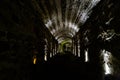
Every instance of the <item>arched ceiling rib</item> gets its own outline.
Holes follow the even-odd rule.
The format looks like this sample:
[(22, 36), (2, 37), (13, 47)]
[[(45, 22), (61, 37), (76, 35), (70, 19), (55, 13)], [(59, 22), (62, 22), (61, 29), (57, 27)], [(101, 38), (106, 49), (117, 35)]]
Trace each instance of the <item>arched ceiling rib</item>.
[(65, 33), (61, 34), (57, 36), (56, 37), (57, 40), (62, 37), (71, 39), (72, 37), (72, 35), (70, 34)]
[[(62, 39), (57, 41), (61, 41), (63, 39), (67, 38), (67, 36), (70, 36), (72, 38), (75, 34), (79, 30), (81, 25), (85, 23), (84, 22), (88, 19), (91, 12), (91, 9), (101, 0), (33, 0), (37, 3), (33, 5), (37, 5), (37, 6), (39, 10), (39, 12), (41, 16), (41, 18), (46, 26), (55, 37), (60, 37), (57, 39)], [(66, 37), (63, 35), (67, 35)], [(59, 38), (62, 37), (64, 38)]]
[(65, 28), (61, 28), (63, 29), (59, 29), (58, 31), (54, 31), (53, 35), (56, 37), (57, 36), (60, 34), (60, 35), (64, 33), (69, 34), (70, 32), (71, 35), (75, 35), (75, 33), (73, 29), (67, 28), (69, 29)]

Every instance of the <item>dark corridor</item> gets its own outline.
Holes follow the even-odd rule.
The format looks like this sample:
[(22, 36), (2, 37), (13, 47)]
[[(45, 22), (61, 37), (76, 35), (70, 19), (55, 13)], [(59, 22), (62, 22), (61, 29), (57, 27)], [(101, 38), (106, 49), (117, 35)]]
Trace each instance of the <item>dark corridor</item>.
[(76, 79), (83, 80), (120, 80), (120, 0), (0, 0), (0, 80), (38, 80), (43, 79), (41, 80), (50, 79), (63, 79), (68, 78), (76, 80)]
[(66, 79), (64, 78), (72, 79), (76, 79), (74, 80), (79, 79), (86, 80), (90, 79), (95, 80), (100, 80), (102, 79), (100, 75), (101, 75), (98, 69), (97, 69), (98, 67), (94, 65), (93, 65), (90, 63), (80, 62), (80, 59), (79, 58), (74, 56), (73, 54), (69, 53), (65, 54), (58, 54), (52, 58), (51, 59), (51, 60), (42, 64), (32, 66), (34, 67), (33, 73), (39, 73), (34, 75), (35, 76), (32, 76), (31, 80), (33, 77), (33, 80), (36, 78), (36, 79), (40, 77), (40, 75), (42, 75), (41, 77), (44, 79)]

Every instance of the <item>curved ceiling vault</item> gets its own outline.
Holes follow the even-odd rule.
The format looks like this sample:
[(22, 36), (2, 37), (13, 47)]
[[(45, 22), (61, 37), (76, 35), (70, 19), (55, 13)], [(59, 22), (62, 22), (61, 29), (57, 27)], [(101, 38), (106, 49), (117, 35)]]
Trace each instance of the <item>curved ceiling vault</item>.
[(36, 3), (38, 3), (39, 11), (41, 18), (46, 26), (55, 37), (58, 41), (59, 43), (63, 41), (64, 40), (69, 38), (69, 39), (73, 37), (78, 30), (79, 30), (81, 25), (86, 21), (92, 11), (90, 10), (101, 0), (36, 0)]

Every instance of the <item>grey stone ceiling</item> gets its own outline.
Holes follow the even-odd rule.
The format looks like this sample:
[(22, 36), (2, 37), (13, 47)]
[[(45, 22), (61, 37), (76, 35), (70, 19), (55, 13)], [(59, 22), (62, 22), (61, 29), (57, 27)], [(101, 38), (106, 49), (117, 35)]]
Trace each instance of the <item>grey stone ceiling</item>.
[(34, 1), (33, 4), (36, 5), (37, 8), (39, 12), (41, 18), (46, 26), (55, 37), (58, 41), (59, 42), (60, 42), (67, 39), (71, 39), (76, 33), (80, 28), (80, 26), (84, 24), (87, 19), (88, 19), (90, 14), (92, 11), (91, 9), (101, 0), (32, 0)]

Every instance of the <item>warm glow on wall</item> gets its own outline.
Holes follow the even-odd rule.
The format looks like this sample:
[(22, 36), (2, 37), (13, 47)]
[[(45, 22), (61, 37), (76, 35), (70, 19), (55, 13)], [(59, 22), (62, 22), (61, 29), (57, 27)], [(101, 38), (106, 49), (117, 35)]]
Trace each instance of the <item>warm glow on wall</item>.
[(33, 56), (33, 64), (36, 64), (37, 59), (36, 56)]

